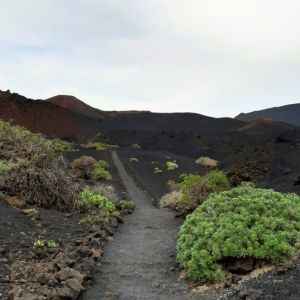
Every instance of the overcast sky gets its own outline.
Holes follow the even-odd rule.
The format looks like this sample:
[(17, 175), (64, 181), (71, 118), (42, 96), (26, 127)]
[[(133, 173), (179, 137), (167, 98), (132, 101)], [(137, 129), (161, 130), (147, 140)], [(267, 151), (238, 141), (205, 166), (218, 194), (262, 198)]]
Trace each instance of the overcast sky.
[(300, 101), (300, 1), (294, 0), (99, 0), (0, 0), (0, 89), (14, 91), (32, 98), (46, 98), (59, 94), (71, 94), (98, 108), (106, 110), (123, 110), (127, 109), (150, 110), (159, 112), (188, 111), (214, 116), (233, 116), (240, 112), (245, 112), (272, 106), (276, 106)]

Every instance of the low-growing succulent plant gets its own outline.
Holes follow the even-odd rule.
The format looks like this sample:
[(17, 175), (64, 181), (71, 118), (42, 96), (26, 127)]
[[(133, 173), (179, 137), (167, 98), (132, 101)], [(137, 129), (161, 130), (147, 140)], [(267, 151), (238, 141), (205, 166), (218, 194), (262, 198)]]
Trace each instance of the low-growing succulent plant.
[(80, 206), (83, 208), (87, 208), (96, 207), (112, 213), (116, 211), (116, 207), (114, 203), (104, 196), (99, 193), (92, 191), (88, 188), (85, 188), (80, 194)]
[(159, 168), (159, 167), (155, 167), (154, 170), (154, 174), (159, 174), (164, 172)]
[(221, 262), (229, 258), (233, 259), (250, 258), (267, 261), (276, 264), (286, 260), (299, 252), (300, 230), (300, 197), (294, 194), (283, 194), (272, 190), (256, 188), (250, 185), (244, 185), (228, 191), (213, 194), (188, 217), (181, 228), (177, 244), (177, 259), (184, 268), (189, 278), (196, 281), (223, 281), (226, 276), (226, 271), (223, 267)]
[(105, 161), (103, 160), (99, 160), (95, 165), (92, 171), (92, 178), (95, 180), (111, 180), (112, 178), (112, 176), (108, 169), (109, 168), (109, 164)]
[(177, 169), (178, 169), (179, 166), (176, 161), (167, 161), (166, 164), (166, 169), (169, 171), (173, 171)]

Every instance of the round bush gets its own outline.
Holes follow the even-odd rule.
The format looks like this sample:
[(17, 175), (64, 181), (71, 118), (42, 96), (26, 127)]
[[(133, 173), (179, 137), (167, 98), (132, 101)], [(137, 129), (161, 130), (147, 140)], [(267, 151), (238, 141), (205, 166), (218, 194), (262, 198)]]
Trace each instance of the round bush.
[(252, 258), (265, 260), (276, 264), (296, 254), (299, 248), (300, 232), (300, 197), (293, 194), (284, 194), (271, 190), (261, 189), (248, 185), (244, 185), (225, 192), (211, 194), (208, 199), (191, 214), (187, 218), (180, 231), (177, 243), (177, 259), (185, 269), (189, 278), (198, 281), (220, 281), (225, 278), (226, 272), (220, 263), (228, 258)]
[(183, 211), (191, 212), (207, 199), (208, 195), (212, 193), (224, 191), (230, 189), (230, 184), (228, 179), (223, 172), (218, 170), (208, 172), (205, 176), (195, 175), (191, 175), (193, 174), (183, 176), (179, 185), (182, 195), (177, 204), (178, 208)]

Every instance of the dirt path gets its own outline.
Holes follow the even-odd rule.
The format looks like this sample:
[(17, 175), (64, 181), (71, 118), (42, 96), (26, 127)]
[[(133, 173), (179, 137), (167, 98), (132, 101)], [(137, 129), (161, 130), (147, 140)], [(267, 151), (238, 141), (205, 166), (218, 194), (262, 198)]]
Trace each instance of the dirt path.
[(175, 271), (175, 241), (179, 226), (179, 221), (175, 219), (173, 214), (165, 210), (155, 208), (148, 197), (142, 190), (138, 188), (133, 180), (128, 174), (125, 169), (116, 152), (113, 152), (113, 160), (117, 168), (131, 199), (135, 201), (137, 207), (135, 213), (129, 217), (114, 238), (114, 241), (106, 247), (105, 256), (101, 262), (100, 272), (96, 277), (96, 281), (94, 287), (87, 292), (83, 297), (84, 300), (98, 300), (102, 299), (125, 300), (166, 300), (171, 299), (176, 300), (193, 299), (193, 297), (187, 295), (188, 289), (183, 281), (178, 280), (179, 273)]

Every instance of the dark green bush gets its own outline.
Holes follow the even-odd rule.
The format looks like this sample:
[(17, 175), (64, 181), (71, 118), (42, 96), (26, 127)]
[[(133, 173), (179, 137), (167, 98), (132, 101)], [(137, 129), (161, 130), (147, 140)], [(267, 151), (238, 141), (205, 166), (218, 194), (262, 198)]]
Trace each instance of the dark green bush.
[(220, 281), (225, 278), (226, 272), (220, 263), (227, 258), (252, 258), (277, 263), (284, 261), (298, 252), (300, 236), (300, 197), (293, 194), (284, 194), (271, 190), (254, 188), (250, 185), (244, 185), (228, 191), (213, 194), (187, 218), (181, 229), (177, 243), (177, 259), (185, 269), (189, 278), (193, 280)]

